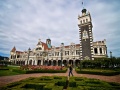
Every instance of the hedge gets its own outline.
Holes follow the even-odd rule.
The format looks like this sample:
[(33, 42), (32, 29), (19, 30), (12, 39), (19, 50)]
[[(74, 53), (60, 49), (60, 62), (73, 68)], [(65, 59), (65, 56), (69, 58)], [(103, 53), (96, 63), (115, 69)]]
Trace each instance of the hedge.
[(100, 70), (96, 71), (89, 71), (81, 70), (81, 71), (78, 69), (76, 69), (76, 72), (80, 74), (92, 74), (99, 75), (112, 76), (120, 74), (120, 71), (108, 71), (107, 73), (107, 70), (102, 72)]
[(120, 90), (120, 84), (118, 83), (109, 82), (101, 81), (97, 79), (91, 79), (80, 77), (70, 77), (69, 80), (69, 87), (68, 85), (65, 89), (67, 77), (61, 77), (61, 75), (59, 79), (57, 76), (48, 77), (50, 76), (44, 76), (42, 77), (34, 78), (30, 78), (23, 80), (22, 80), (18, 82), (12, 83), (4, 87), (0, 88), (0, 90), (65, 90), (63, 89), (68, 90)]
[(29, 70), (25, 72), (26, 74), (33, 73), (64, 73), (68, 70), (67, 69), (61, 70), (43, 70), (39, 69), (41, 70)]

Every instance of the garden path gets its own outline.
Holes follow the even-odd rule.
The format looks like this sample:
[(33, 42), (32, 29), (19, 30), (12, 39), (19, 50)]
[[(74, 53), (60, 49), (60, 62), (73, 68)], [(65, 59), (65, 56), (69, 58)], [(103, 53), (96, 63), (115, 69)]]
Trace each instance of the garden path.
[[(70, 71), (65, 72), (67, 73), (42, 73), (28, 74), (15, 75), (11, 76), (1, 76), (0, 79), (0, 87), (1, 87), (7, 84), (21, 80), (31, 77), (35, 77), (46, 76), (68, 76), (68, 72)], [(73, 73), (75, 77), (82, 77), (93, 78), (98, 79), (109, 82), (115, 82), (120, 83), (120, 75), (112, 76), (105, 76), (97, 75), (83, 74), (78, 74), (74, 71), (76, 70), (73, 70)]]

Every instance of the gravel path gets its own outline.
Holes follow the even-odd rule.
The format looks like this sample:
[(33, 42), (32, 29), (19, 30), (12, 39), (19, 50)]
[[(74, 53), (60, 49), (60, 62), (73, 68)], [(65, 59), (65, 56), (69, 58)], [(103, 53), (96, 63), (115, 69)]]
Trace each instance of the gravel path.
[[(28, 74), (15, 75), (11, 76), (4, 76), (0, 77), (0, 87), (1, 87), (7, 84), (18, 81), (31, 77), (35, 77), (46, 76), (68, 76), (68, 71), (65, 73), (42, 73)], [(120, 75), (112, 76), (103, 76), (97, 75), (83, 74), (77, 74), (74, 69), (73, 72), (74, 76), (78, 77), (82, 77), (93, 78), (98, 79), (109, 82), (115, 82), (120, 83)]]

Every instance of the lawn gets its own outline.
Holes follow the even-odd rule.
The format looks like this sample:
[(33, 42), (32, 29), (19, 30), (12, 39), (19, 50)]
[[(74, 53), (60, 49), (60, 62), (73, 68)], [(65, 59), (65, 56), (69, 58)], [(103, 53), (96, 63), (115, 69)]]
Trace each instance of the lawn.
[(18, 66), (7, 66), (0, 68), (0, 76), (7, 76), (14, 75), (23, 74), (20, 72), (16, 72), (13, 70), (19, 70), (21, 68)]
[(7, 85), (1, 88), (0, 89), (1, 90), (62, 90), (64, 89), (69, 90), (120, 90), (120, 84), (112, 82), (107, 82), (96, 79), (91, 79), (80, 77), (70, 77), (68, 83), (67, 80), (68, 78), (64, 76), (44, 76), (36, 78), (31, 77), (27, 79), (19, 81), (20, 82), (15, 82)]

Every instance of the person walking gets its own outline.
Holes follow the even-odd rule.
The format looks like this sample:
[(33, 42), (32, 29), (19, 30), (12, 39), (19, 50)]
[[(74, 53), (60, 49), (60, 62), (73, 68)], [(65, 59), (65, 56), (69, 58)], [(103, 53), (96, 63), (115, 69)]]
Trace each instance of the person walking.
[(70, 65), (69, 68), (69, 76), (70, 78), (70, 73), (73, 77), (72, 69), (73, 71), (72, 65)]

